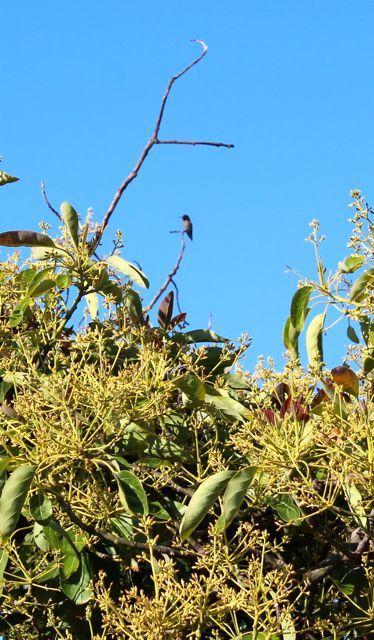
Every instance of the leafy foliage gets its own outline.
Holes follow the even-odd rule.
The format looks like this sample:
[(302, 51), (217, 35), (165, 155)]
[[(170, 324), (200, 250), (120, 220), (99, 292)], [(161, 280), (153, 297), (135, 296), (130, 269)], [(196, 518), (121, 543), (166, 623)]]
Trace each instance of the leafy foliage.
[[(13, 231), (0, 234), (0, 245), (34, 247), (30, 258), (20, 265), (16, 256), (2, 263), (0, 277), (1, 412), (0, 417), (0, 551), (1, 633), (7, 638), (120, 640), (213, 639), (247, 640), (309, 638), (368, 638), (373, 631), (373, 440), (372, 423), (374, 344), (372, 273), (372, 213), (358, 192), (354, 192), (352, 252), (328, 278), (319, 251), (318, 224), (313, 220), (311, 239), (316, 251), (318, 280), (301, 282), (293, 298), (283, 337), (289, 355), (282, 373), (260, 362), (253, 374), (243, 372), (239, 362), (249, 343), (244, 339), (235, 345), (209, 329), (184, 330), (186, 313), (174, 315), (174, 293), (167, 293), (159, 308), (157, 325), (152, 326), (136, 287), (148, 288), (149, 282), (142, 270), (115, 253), (103, 260), (96, 255), (95, 228), (67, 203), (61, 205), (62, 230), (60, 238), (29, 231)], [(322, 341), (337, 319), (346, 323), (350, 342), (344, 363), (328, 370), (323, 361)], [(321, 305), (305, 330), (310, 371), (302, 369), (299, 348), (310, 306)], [(86, 300), (89, 312), (83, 329), (79, 320)]]

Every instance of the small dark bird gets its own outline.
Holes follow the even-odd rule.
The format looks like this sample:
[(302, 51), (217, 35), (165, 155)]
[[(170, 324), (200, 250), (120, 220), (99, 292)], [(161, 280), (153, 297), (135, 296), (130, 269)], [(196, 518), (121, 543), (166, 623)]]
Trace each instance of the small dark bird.
[(185, 215), (182, 216), (184, 232), (185, 232), (192, 241), (193, 238), (193, 226), (191, 220), (189, 216), (185, 214)]

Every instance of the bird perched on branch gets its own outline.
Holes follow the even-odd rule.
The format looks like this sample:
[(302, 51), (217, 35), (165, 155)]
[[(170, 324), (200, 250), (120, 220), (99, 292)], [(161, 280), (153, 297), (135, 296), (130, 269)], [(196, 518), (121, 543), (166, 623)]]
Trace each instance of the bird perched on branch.
[(192, 241), (193, 237), (193, 226), (190, 218), (188, 215), (184, 214), (183, 216), (182, 214), (183, 225), (184, 231)]

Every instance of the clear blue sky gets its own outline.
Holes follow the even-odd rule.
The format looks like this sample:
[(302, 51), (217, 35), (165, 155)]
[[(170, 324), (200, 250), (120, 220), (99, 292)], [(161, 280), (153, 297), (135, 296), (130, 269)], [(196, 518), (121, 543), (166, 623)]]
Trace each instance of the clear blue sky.
[[(246, 331), (255, 339), (246, 365), (252, 366), (258, 354), (273, 355), (281, 364), (281, 331), (296, 283), (295, 277), (284, 273), (286, 263), (308, 276), (314, 272), (311, 247), (304, 242), (311, 217), (319, 218), (327, 238), (323, 252), (330, 267), (346, 254), (349, 190), (357, 186), (373, 199), (374, 128), (373, 52), (374, 3), (369, 0), (305, 0), (157, 0), (87, 0), (55, 2), (21, 0), (2, 4), (0, 28), (1, 54), (1, 127), (0, 152), (4, 157), (2, 168), (22, 178), (20, 182), (1, 189), (1, 231), (11, 228), (36, 228), (40, 219), (51, 219), (40, 197), (40, 180), (45, 179), (50, 199), (57, 205), (66, 199), (83, 213), (91, 205), (100, 220), (119, 183), (131, 169), (152, 130), (163, 92), (171, 75), (185, 66), (199, 50), (188, 39), (202, 38), (210, 45), (205, 60), (176, 85), (165, 114), (162, 136), (220, 140), (236, 143), (235, 150), (168, 146), (155, 148), (136, 182), (131, 185), (115, 214), (108, 235), (121, 228), (127, 244), (122, 256), (140, 262), (151, 281), (151, 295), (158, 289), (177, 257), (179, 239), (168, 232), (179, 225), (178, 215), (187, 211), (194, 222), (195, 235), (178, 278), (182, 302), (193, 328), (206, 327), (210, 311), (213, 315), (213, 328), (232, 338)], [(346, 340), (343, 335), (338, 342), (332, 339), (326, 353), (332, 365), (340, 362)]]

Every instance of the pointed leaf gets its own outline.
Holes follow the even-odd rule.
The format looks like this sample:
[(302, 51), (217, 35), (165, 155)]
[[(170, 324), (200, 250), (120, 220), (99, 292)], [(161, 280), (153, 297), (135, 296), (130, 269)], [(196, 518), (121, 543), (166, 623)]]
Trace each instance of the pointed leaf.
[(166, 330), (168, 329), (172, 316), (173, 312), (174, 296), (174, 292), (171, 290), (164, 298), (161, 303), (159, 307), (158, 316), (158, 321), (160, 326)]
[(181, 522), (180, 531), (181, 541), (185, 541), (197, 527), (214, 504), (226, 486), (229, 480), (235, 472), (226, 470), (208, 477), (198, 488), (192, 497), (189, 503)]
[(86, 603), (92, 598), (92, 589), (90, 585), (92, 577), (92, 571), (88, 557), (86, 553), (82, 553), (80, 556), (78, 569), (67, 578), (65, 576), (63, 572), (63, 568), (60, 568), (60, 585), (62, 590), (69, 599), (77, 605), (81, 605)]
[(351, 325), (348, 325), (347, 330), (347, 336), (350, 340), (356, 344), (359, 344), (359, 339), (354, 329)]
[(365, 299), (366, 289), (370, 287), (372, 289), (374, 285), (374, 268), (364, 272), (355, 282), (352, 287), (351, 292), (351, 301), (360, 302)]
[(143, 314), (141, 301), (138, 293), (131, 289), (126, 292), (126, 301), (125, 299), (126, 308), (130, 317), (130, 318), (135, 325), (144, 325), (144, 318)]
[(59, 289), (63, 290), (68, 288), (71, 284), (71, 278), (70, 274), (66, 273), (61, 273), (56, 276), (56, 284)]
[(19, 181), (19, 178), (13, 176), (1, 170), (0, 171), (0, 186), (2, 186), (6, 184), (11, 183), (18, 181)]
[(49, 247), (54, 248), (55, 246), (53, 240), (47, 236), (39, 233), (25, 230), (19, 230), (15, 231), (11, 231), (0, 233), (0, 245), (13, 247), (17, 246), (40, 247)]
[(30, 487), (34, 476), (36, 467), (29, 464), (23, 464), (14, 470), (5, 483), (0, 500), (0, 535), (5, 538), (11, 535), (15, 529), (18, 521)]
[(220, 342), (227, 342), (227, 339), (219, 335), (213, 331), (206, 329), (200, 329), (194, 330), (188, 332), (184, 334), (185, 341), (188, 343), (213, 342), (215, 343)]
[(112, 255), (106, 261), (106, 262), (117, 269), (125, 275), (131, 280), (142, 287), (149, 288), (149, 280), (145, 275), (138, 267), (131, 263), (116, 255)]
[(52, 503), (44, 494), (40, 493), (36, 493), (31, 496), (30, 501), (30, 512), (35, 521), (39, 523), (44, 523), (49, 520), (52, 516)]
[(236, 473), (228, 482), (223, 499), (224, 528), (228, 527), (234, 519), (239, 510), (248, 489), (254, 478), (258, 468), (253, 466), (248, 466)]
[(218, 389), (207, 383), (205, 385), (205, 397), (204, 402), (211, 405), (216, 409), (228, 416), (241, 421), (248, 418), (249, 413), (246, 407), (236, 400), (230, 397), (225, 390)]
[(87, 304), (88, 310), (92, 319), (94, 320), (96, 319), (98, 315), (99, 303), (98, 297), (96, 293), (90, 293), (85, 296), (85, 299)]
[(203, 402), (205, 397), (205, 387), (203, 382), (196, 376), (192, 374), (188, 374), (178, 379), (175, 383), (174, 383), (176, 387), (182, 391), (187, 397), (190, 401), (196, 404), (199, 404)]
[(282, 493), (275, 497), (268, 498), (268, 504), (276, 511), (278, 515), (283, 521), (287, 522), (291, 522), (297, 525), (302, 514), (299, 508), (293, 498), (290, 494)]
[(61, 217), (67, 229), (75, 247), (78, 248), (79, 242), (79, 224), (78, 215), (74, 208), (67, 202), (63, 202), (60, 207)]
[(140, 513), (147, 516), (149, 512), (147, 497), (142, 484), (140, 481), (132, 472), (124, 470), (117, 473), (116, 478), (120, 492), (120, 498), (123, 505), (133, 513)]
[(301, 332), (304, 326), (305, 320), (307, 313), (307, 308), (313, 287), (309, 285), (305, 285), (298, 289), (294, 295), (291, 302), (290, 319), (292, 325), (295, 330)]
[(364, 256), (353, 254), (345, 258), (343, 262), (339, 262), (339, 269), (344, 273), (352, 273), (358, 269), (363, 265), (364, 261)]
[(295, 330), (291, 322), (291, 318), (288, 317), (284, 326), (283, 333), (283, 342), (285, 347), (290, 351), (292, 358), (297, 359), (299, 356), (298, 341), (300, 332)]
[(323, 360), (323, 351), (322, 336), (325, 317), (325, 313), (321, 313), (313, 318), (308, 327), (306, 335), (306, 344), (309, 364), (310, 368), (315, 369), (320, 368)]
[(352, 369), (347, 366), (339, 366), (331, 369), (331, 375), (334, 382), (338, 385), (343, 388), (346, 393), (351, 394), (357, 397), (359, 394), (359, 381), (357, 376)]

